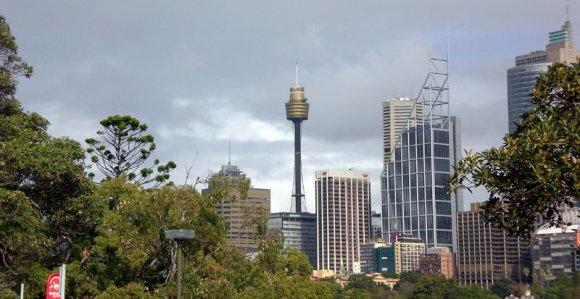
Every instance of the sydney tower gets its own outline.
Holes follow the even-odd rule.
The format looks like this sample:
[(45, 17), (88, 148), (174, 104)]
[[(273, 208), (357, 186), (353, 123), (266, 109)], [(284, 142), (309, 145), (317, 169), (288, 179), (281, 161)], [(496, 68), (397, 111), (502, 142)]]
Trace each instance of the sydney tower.
[(294, 173), (294, 188), (292, 197), (296, 213), (302, 213), (302, 205), (304, 197), (302, 190), (302, 177), (301, 154), (301, 125), (302, 121), (307, 120), (308, 116), (309, 105), (304, 95), (304, 87), (298, 85), (298, 80), (296, 80), (296, 85), (290, 88), (289, 102), (285, 103), (287, 119), (294, 123), (294, 147), (295, 151), (294, 154), (295, 158)]

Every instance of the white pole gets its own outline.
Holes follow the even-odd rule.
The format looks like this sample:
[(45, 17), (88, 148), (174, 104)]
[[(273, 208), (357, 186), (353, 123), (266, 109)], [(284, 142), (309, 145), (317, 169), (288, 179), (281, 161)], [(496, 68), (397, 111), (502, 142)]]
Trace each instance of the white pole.
[(63, 264), (60, 269), (60, 273), (59, 274), (60, 278), (59, 280), (60, 284), (59, 291), (60, 298), (63, 299), (65, 298), (65, 291), (66, 273), (66, 266), (67, 265)]
[(23, 299), (24, 297), (24, 285), (25, 284), (21, 283), (20, 290), (20, 299)]

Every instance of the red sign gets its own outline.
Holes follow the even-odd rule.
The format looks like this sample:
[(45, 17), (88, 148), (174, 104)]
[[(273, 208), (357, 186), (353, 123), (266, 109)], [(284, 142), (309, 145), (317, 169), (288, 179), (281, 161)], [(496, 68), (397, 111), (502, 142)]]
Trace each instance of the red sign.
[(60, 278), (59, 273), (52, 273), (48, 278), (46, 286), (46, 299), (60, 299)]

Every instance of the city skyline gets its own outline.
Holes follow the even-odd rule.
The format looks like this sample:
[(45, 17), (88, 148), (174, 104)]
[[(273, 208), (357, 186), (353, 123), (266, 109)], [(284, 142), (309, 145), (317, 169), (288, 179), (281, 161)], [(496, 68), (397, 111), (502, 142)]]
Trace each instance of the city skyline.
[[(419, 2), (387, 4), (372, 2), (368, 8), (346, 3), (325, 9), (330, 3), (268, 4), (246, 3), (242, 6), (203, 6), (181, 2), (173, 6), (144, 4), (135, 9), (136, 2), (117, 3), (110, 10), (103, 4), (76, 4), (62, 1), (30, 5), (29, 1), (7, 1), (3, 12), (16, 38), (21, 56), (36, 68), (32, 79), (21, 79), (17, 95), (25, 110), (37, 112), (53, 123), (48, 132), (56, 136), (68, 136), (80, 142), (96, 135), (100, 120), (115, 114), (130, 114), (148, 124), (159, 146), (153, 157), (163, 161), (174, 160), (178, 165), (171, 178), (180, 185), (185, 179), (185, 167), (193, 166), (192, 177), (204, 177), (228, 156), (228, 140), (232, 140), (232, 162), (245, 170), (255, 186), (272, 189), (272, 211), (289, 211), (292, 179), (292, 128), (285, 118), (282, 105), (287, 99), (287, 86), (293, 82), (295, 59), (301, 64), (301, 84), (307, 89), (312, 111), (309, 121), (304, 124), (303, 159), (307, 211), (314, 212), (314, 170), (340, 166), (369, 172), (372, 179), (373, 208), (378, 210), (380, 200), (378, 179), (382, 170), (381, 121), (381, 102), (392, 97), (416, 95), (428, 66), (429, 24), (434, 52), (445, 52), (448, 27), (451, 47), (451, 77), (453, 114), (463, 119), (462, 127), (464, 148), (482, 149), (499, 143), (507, 130), (505, 69), (513, 65), (513, 57), (538, 49), (545, 44), (546, 34), (559, 28), (565, 19), (564, 2), (532, 1), (526, 6), (496, 1), (484, 4), (448, 1), (420, 6)], [(575, 29), (580, 23), (572, 2), (570, 19)]]

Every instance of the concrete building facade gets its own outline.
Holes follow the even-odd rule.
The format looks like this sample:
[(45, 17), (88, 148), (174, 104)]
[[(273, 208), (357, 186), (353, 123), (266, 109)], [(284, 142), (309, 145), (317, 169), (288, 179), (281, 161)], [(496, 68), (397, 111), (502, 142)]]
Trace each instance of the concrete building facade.
[[(221, 216), (227, 227), (227, 239), (230, 244), (236, 246), (246, 253), (256, 252), (258, 248), (254, 238), (256, 232), (254, 222), (269, 216), (270, 210), (271, 200), (271, 193), (269, 189), (263, 189), (251, 187), (248, 189), (246, 198), (239, 198), (238, 181), (245, 178), (237, 166), (229, 164), (223, 165), (217, 176), (217, 180), (227, 180), (232, 195), (236, 196), (235, 201), (228, 198), (216, 204), (217, 213)], [(209, 188), (202, 190), (202, 194), (206, 195), (211, 192), (211, 182)]]
[(384, 168), (391, 159), (392, 152), (395, 148), (398, 141), (398, 138), (405, 128), (414, 127), (418, 125), (422, 125), (423, 113), (423, 109), (422, 105), (416, 105), (417, 101), (412, 99), (402, 97), (404, 98), (396, 98), (389, 100), (383, 101), (383, 154)]
[(370, 181), (367, 173), (356, 171), (335, 169), (316, 171), (315, 180), (316, 216), (317, 236), (317, 269), (327, 269), (340, 273), (341, 263), (347, 273), (352, 273), (355, 269), (355, 263), (360, 263), (360, 246), (369, 240), (371, 233), (371, 210)]
[(397, 237), (397, 241), (395, 243), (396, 267), (396, 273), (399, 274), (405, 272), (412, 272), (410, 271), (419, 272), (420, 270), (420, 262), (422, 258), (426, 251), (425, 243), (422, 242), (421, 239), (409, 234), (401, 234)]
[(457, 249), (456, 256), (459, 281), (465, 285), (478, 285), (485, 288), (490, 288), (494, 283), (503, 278), (508, 278), (517, 282), (525, 281), (522, 272), (523, 267), (530, 269), (530, 246), (528, 240), (510, 235), (503, 230), (485, 223), (483, 216), (480, 212), (480, 208), (483, 203), (472, 203), (470, 211), (457, 212)]
[(552, 280), (561, 275), (565, 275), (572, 278), (574, 273), (580, 271), (580, 225), (576, 224), (563, 228), (551, 227), (548, 225), (541, 226), (537, 231), (532, 234), (531, 239), (532, 273), (538, 273), (541, 271), (546, 271), (550, 274), (545, 279)]
[(455, 260), (454, 255), (449, 248), (445, 247), (433, 247), (427, 249), (427, 253), (422, 257), (420, 264), (420, 272), (426, 274), (442, 274), (448, 279), (455, 277)]

